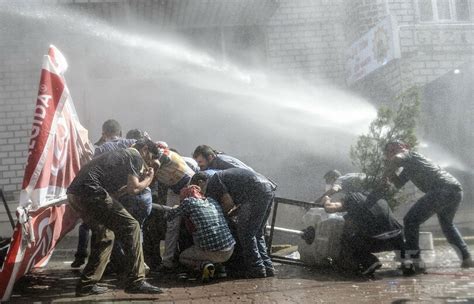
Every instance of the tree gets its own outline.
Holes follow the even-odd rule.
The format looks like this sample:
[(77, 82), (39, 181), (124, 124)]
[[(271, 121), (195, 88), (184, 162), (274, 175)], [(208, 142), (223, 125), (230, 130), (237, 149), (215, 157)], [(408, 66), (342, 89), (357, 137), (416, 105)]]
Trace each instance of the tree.
[[(418, 143), (415, 131), (419, 115), (420, 102), (419, 89), (414, 86), (395, 98), (394, 107), (396, 111), (384, 106), (379, 108), (376, 119), (370, 124), (368, 133), (360, 136), (355, 146), (351, 146), (350, 155), (353, 165), (360, 169), (367, 176), (364, 187), (367, 190), (375, 189), (382, 185), (382, 177), (385, 167), (383, 152), (386, 143), (395, 140), (400, 140), (408, 144), (412, 149), (416, 147)], [(392, 208), (396, 207), (400, 201), (406, 200), (401, 195), (395, 196), (396, 192), (392, 189), (386, 193), (386, 198)]]

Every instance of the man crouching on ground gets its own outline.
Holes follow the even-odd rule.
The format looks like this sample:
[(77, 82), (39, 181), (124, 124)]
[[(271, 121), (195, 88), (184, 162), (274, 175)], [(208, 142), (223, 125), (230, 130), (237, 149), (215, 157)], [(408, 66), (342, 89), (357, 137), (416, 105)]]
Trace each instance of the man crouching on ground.
[(70, 205), (92, 230), (91, 254), (76, 288), (76, 296), (82, 296), (105, 293), (109, 289), (98, 285), (109, 259), (113, 245), (114, 235), (123, 245), (127, 264), (123, 266), (127, 275), (125, 293), (162, 293), (161, 289), (146, 282), (143, 253), (140, 238), (140, 224), (124, 208), (119, 202), (111, 197), (126, 191), (130, 194), (138, 194), (151, 183), (154, 175), (153, 165), (158, 152), (154, 143), (149, 139), (139, 141), (131, 148), (118, 150), (106, 153), (83, 166), (67, 190)]

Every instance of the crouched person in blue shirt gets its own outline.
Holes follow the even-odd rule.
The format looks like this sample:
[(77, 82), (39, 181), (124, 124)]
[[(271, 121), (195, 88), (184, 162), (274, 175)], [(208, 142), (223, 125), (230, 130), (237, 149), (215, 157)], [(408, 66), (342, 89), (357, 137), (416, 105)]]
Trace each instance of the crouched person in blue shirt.
[(202, 280), (205, 282), (214, 277), (215, 271), (215, 264), (228, 261), (234, 250), (235, 241), (228, 226), (221, 207), (218, 202), (211, 198), (206, 198), (201, 192), (201, 188), (195, 185), (191, 185), (182, 189), (180, 193), (181, 203), (167, 212), (166, 217), (168, 221), (172, 220), (178, 216), (185, 216), (190, 220), (194, 229), (192, 233), (193, 241), (193, 245), (180, 253), (179, 258), (180, 263), (194, 270), (198, 270), (202, 271)]

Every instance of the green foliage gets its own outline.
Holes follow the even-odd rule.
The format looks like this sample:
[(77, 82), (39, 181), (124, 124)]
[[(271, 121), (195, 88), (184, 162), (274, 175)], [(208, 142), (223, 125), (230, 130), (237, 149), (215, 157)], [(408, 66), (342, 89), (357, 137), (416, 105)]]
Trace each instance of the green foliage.
[[(363, 135), (359, 136), (357, 143), (351, 147), (350, 154), (352, 162), (359, 170), (367, 175), (366, 184), (364, 185), (367, 190), (375, 189), (382, 185), (381, 181), (385, 166), (383, 152), (386, 143), (395, 140), (400, 140), (408, 144), (412, 149), (416, 147), (417, 143), (417, 139), (415, 133), (416, 125), (419, 118), (420, 98), (418, 88), (411, 88), (396, 98), (394, 104), (395, 111), (387, 107), (381, 107), (378, 111), (377, 118), (370, 124), (368, 133)], [(402, 197), (395, 197), (395, 191), (391, 190), (387, 195), (389, 203), (392, 208), (397, 206)]]

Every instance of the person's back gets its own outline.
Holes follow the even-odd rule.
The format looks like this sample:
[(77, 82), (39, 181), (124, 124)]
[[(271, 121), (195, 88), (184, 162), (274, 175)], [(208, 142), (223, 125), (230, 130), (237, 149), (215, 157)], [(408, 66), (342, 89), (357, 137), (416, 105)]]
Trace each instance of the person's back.
[[(144, 166), (143, 161), (138, 151), (132, 148), (127, 148), (108, 152), (92, 160), (82, 167), (71, 184), (68, 189), (68, 193), (86, 195), (96, 195), (101, 193), (105, 190), (109, 193), (113, 193), (119, 190), (123, 186), (127, 184), (127, 178), (128, 174), (134, 174), (138, 176), (142, 173)], [(141, 172), (130, 172), (138, 170)]]
[(407, 151), (397, 155), (393, 161), (398, 167), (404, 167), (399, 177), (400, 182), (397, 186), (401, 186), (409, 180), (418, 188), (425, 193), (431, 190), (435, 190), (441, 187), (456, 187), (461, 189), (460, 183), (449, 173), (433, 163), (431, 160), (416, 152), (411, 151)]
[(105, 142), (96, 148), (94, 153), (94, 157), (97, 157), (107, 152), (113, 151), (121, 149), (125, 149), (131, 147), (136, 141), (137, 140), (133, 139), (115, 138), (115, 139)]

